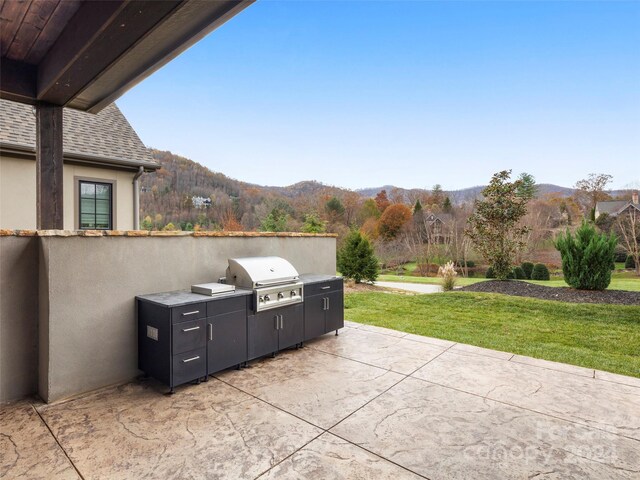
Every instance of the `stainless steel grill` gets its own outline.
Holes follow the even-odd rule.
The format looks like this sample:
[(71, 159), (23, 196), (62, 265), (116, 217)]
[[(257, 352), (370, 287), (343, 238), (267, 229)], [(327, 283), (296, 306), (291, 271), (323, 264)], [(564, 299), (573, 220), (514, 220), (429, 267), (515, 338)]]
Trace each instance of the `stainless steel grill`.
[(291, 263), (281, 257), (271, 256), (264, 257), (253, 257), (237, 258), (228, 260), (229, 265), (226, 272), (226, 282), (237, 287), (254, 290), (254, 306), (256, 312), (303, 302), (303, 284), (300, 280), (298, 273)]

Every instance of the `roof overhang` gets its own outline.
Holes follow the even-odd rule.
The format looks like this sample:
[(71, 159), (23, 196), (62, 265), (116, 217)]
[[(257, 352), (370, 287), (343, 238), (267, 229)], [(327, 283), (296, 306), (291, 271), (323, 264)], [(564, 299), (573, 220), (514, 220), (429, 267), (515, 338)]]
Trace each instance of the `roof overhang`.
[[(0, 76), (0, 97), (28, 104), (44, 102), (96, 113), (116, 99), (133, 86), (157, 70), (256, 0), (106, 0), (56, 2), (42, 0), (31, 3), (21, 9), (12, 2), (3, 2), (1, 19), (3, 31)], [(25, 24), (33, 8), (40, 9), (34, 18), (44, 26), (34, 34), (33, 24)], [(23, 41), (16, 46), (16, 40)]]
[[(63, 152), (63, 161), (67, 163), (131, 171), (138, 171), (140, 167), (143, 167), (145, 172), (153, 172), (161, 168), (160, 164), (153, 162), (140, 162), (121, 159), (117, 159), (98, 156), (71, 152)], [(35, 148), (21, 145), (16, 145), (5, 142), (0, 142), (0, 154), (9, 155), (27, 159), (35, 160), (36, 156)]]

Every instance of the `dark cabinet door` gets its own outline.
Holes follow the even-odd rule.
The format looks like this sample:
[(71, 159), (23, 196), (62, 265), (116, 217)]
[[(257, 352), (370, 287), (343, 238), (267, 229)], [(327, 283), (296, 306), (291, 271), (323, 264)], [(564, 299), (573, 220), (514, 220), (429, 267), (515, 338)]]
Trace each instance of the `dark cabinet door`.
[(343, 291), (336, 292), (333, 292), (326, 295), (327, 300), (326, 321), (326, 332), (337, 330), (344, 327), (344, 304)]
[(322, 335), (326, 333), (325, 318), (326, 297), (322, 295), (315, 295), (317, 296), (306, 297), (304, 301), (304, 340), (306, 341)]
[(281, 317), (279, 332), (279, 349), (282, 349), (290, 347), (302, 342), (304, 334), (303, 311), (303, 305), (297, 304), (285, 308), (277, 309), (276, 311)]
[(267, 311), (258, 313), (255, 315), (248, 316), (247, 329), (248, 327), (248, 359), (250, 360), (278, 351), (278, 330), (279, 314), (276, 313), (277, 310), (269, 310)]
[(207, 319), (207, 373), (211, 374), (239, 364), (247, 360), (247, 319), (245, 310), (233, 312), (214, 316)]

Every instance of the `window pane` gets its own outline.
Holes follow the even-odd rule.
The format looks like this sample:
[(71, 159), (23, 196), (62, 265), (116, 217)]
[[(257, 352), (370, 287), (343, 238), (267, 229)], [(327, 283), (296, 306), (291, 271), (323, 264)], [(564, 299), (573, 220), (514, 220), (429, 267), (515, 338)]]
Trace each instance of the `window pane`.
[(80, 228), (85, 229), (94, 229), (95, 227), (95, 217), (92, 215), (83, 215), (85, 214), (81, 215), (80, 224)]
[(111, 187), (110, 185), (100, 184), (96, 184), (95, 187), (96, 194), (96, 198), (104, 199), (109, 200), (110, 198), (110, 193)]
[(96, 215), (96, 228), (99, 229), (109, 229), (110, 227), (110, 219), (109, 215)]
[(83, 214), (94, 214), (95, 212), (95, 201), (94, 199), (82, 198), (80, 201), (80, 213)]
[(99, 214), (104, 214), (109, 215), (110, 211), (110, 201), (108, 200), (102, 200), (98, 199), (97, 201), (96, 199), (96, 213)]
[(80, 183), (81, 189), (81, 196), (94, 196), (95, 194), (95, 184), (82, 182)]

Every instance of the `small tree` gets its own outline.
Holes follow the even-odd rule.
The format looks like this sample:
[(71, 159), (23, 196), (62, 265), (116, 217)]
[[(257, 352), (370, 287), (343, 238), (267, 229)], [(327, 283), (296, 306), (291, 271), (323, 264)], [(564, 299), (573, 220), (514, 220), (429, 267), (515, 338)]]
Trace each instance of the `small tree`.
[(629, 257), (631, 257), (635, 266), (636, 275), (640, 275), (640, 212), (634, 207), (630, 207), (624, 212), (619, 214), (616, 218), (616, 222), (615, 226), (623, 241), (622, 243)]
[(442, 207), (444, 213), (451, 213), (453, 209), (453, 207), (450, 199), (448, 195), (447, 197), (445, 197)]
[(344, 215), (345, 209), (341, 201), (334, 195), (325, 205), (325, 209), (330, 218), (334, 221), (340, 218)]
[(517, 178), (522, 182), (520, 186), (517, 191), (517, 195), (528, 200), (535, 198), (537, 194), (537, 188), (534, 176), (528, 173), (524, 172)]
[(287, 230), (287, 213), (281, 209), (275, 207), (262, 221), (260, 227), (260, 231), (277, 232), (283, 232)]
[(518, 224), (527, 211), (527, 198), (519, 196), (518, 192), (522, 185), (521, 179), (509, 183), (510, 171), (502, 171), (494, 175), (489, 185), (482, 191), (483, 199), (474, 201), (475, 210), (468, 221), (468, 227), (464, 232), (473, 242), (478, 251), (491, 266), (497, 279), (504, 280), (512, 273), (512, 267), (517, 251), (525, 246), (524, 237), (528, 232), (530, 228)]
[(305, 233), (324, 233), (326, 230), (326, 222), (322, 221), (316, 214), (312, 213), (305, 215), (305, 219), (301, 229)]
[(353, 279), (357, 283), (361, 283), (363, 279), (372, 283), (377, 279), (379, 272), (379, 267), (378, 260), (374, 254), (373, 248), (369, 240), (357, 230), (353, 230), (345, 239), (343, 248), (338, 252), (337, 259), (337, 268), (343, 276)]
[(575, 231), (575, 236), (567, 229), (566, 233), (558, 235), (555, 242), (555, 246), (560, 252), (562, 259), (562, 266), (565, 282), (573, 288), (585, 290), (603, 290), (607, 288), (611, 280), (611, 273), (615, 258), (615, 248), (617, 244), (617, 237), (612, 234), (599, 234), (591, 224), (583, 221), (582, 225)]

